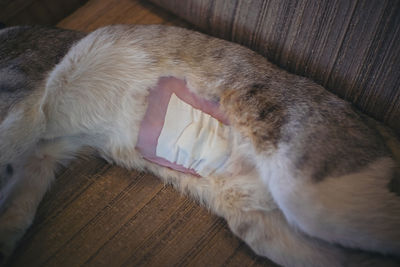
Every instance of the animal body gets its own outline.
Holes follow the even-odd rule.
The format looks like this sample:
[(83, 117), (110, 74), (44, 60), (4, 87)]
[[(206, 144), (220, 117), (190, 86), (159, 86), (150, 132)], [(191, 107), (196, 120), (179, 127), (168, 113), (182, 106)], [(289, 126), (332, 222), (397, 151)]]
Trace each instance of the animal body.
[[(38, 27), (19, 27), (7, 28), (0, 31), (0, 161), (1, 181), (0, 252), (7, 257), (31, 223), (38, 205), (53, 180), (57, 165), (65, 164), (85, 147), (92, 148), (108, 161), (130, 169), (147, 170), (189, 195), (218, 215), (224, 217), (233, 233), (242, 239), (257, 253), (285, 266), (326, 266), (395, 264), (400, 252), (400, 219), (399, 166), (388, 142), (396, 143), (396, 138), (386, 129), (309, 79), (290, 74), (270, 63), (267, 59), (244, 47), (199, 33), (179, 28), (153, 25), (149, 26), (118, 26), (103, 27), (87, 35), (73, 31)], [(184, 87), (198, 98), (217, 103), (229, 122), (225, 125), (229, 130), (229, 156), (219, 170), (202, 177), (162, 166), (144, 158), (137, 146), (140, 127), (147, 110), (149, 95), (152, 89), (162, 90), (174, 83)], [(395, 256), (388, 259), (377, 254)]]

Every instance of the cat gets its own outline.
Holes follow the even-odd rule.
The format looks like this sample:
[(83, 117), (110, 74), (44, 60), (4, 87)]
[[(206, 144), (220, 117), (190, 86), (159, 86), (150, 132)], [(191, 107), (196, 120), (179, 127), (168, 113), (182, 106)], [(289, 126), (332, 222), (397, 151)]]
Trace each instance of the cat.
[[(389, 130), (309, 79), (291, 74), (279, 68), (255, 52), (236, 44), (182, 28), (156, 25), (116, 25), (101, 28), (87, 35), (75, 31), (35, 26), (13, 27), (0, 30), (0, 206), (0, 251), (6, 259), (32, 222), (38, 205), (54, 179), (57, 166), (65, 165), (85, 148), (93, 149), (109, 162), (131, 169), (149, 171), (225, 219), (233, 233), (247, 243), (256, 253), (284, 266), (326, 266), (395, 264), (400, 253), (400, 205), (398, 143), (396, 136)], [(147, 111), (149, 94), (154, 87), (163, 90), (162, 79), (179, 82), (198, 98), (217, 103), (229, 122), (225, 125), (230, 130), (229, 156), (221, 170), (208, 176), (200, 176), (161, 166), (145, 158), (137, 148), (140, 126)]]

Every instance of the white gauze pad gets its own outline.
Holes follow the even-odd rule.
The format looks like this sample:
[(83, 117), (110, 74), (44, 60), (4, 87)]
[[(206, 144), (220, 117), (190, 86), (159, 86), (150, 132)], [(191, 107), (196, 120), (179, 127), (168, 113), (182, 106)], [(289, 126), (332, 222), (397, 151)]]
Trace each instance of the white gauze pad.
[(179, 99), (175, 94), (172, 93), (168, 106), (163, 127), (159, 136), (156, 151), (156, 155), (169, 161), (183, 166), (189, 169), (194, 169), (200, 176), (208, 176), (213, 174), (217, 174), (224, 170), (224, 166), (229, 158), (231, 151), (230, 141), (231, 137), (230, 128), (211, 116), (195, 108)]

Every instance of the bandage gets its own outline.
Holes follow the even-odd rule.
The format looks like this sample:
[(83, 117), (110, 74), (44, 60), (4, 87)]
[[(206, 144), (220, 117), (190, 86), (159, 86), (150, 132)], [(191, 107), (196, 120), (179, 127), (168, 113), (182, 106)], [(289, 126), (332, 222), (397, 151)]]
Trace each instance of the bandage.
[(230, 139), (230, 128), (209, 115), (193, 107), (179, 99), (175, 94), (172, 93), (168, 106), (162, 130), (157, 142), (156, 155), (169, 161), (180, 165), (186, 168), (195, 170), (200, 176), (208, 176), (221, 171), (228, 159), (231, 152), (229, 143)]
[(189, 91), (184, 80), (171, 77), (162, 77), (154, 88), (149, 89), (148, 106), (140, 127), (136, 148), (144, 158), (152, 162), (175, 170), (200, 176), (206, 176), (220, 173), (224, 171), (231, 153), (231, 130), (228, 120), (220, 109), (218, 103), (201, 98)]

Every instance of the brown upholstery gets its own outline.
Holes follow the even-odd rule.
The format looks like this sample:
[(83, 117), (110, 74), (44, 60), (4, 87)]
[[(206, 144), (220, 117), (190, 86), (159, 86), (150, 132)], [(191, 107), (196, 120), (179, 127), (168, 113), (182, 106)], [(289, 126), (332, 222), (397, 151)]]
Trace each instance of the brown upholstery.
[(400, 136), (400, 1), (360, 0), (332, 0), (328, 1), (290, 0), (229, 0), (225, 1), (215, 0), (150, 0), (192, 23), (207, 33), (243, 44), (261, 53), (277, 64), (292, 72), (305, 76), (310, 77), (341, 97), (354, 103), (363, 111), (390, 124)]

